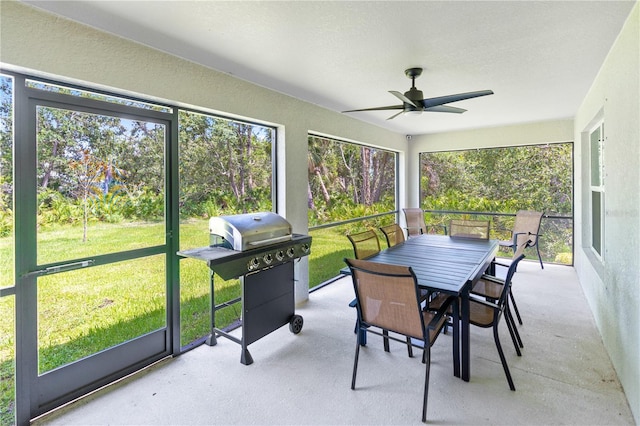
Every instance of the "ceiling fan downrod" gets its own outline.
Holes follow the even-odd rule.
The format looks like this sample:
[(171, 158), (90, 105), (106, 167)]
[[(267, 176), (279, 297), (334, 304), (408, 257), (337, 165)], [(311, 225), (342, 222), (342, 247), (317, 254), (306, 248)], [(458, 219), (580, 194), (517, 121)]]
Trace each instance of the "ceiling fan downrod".
[(412, 80), (412, 88), (415, 88), (415, 79), (421, 75), (423, 70), (422, 68), (410, 68), (406, 70), (405, 71), (405, 75)]

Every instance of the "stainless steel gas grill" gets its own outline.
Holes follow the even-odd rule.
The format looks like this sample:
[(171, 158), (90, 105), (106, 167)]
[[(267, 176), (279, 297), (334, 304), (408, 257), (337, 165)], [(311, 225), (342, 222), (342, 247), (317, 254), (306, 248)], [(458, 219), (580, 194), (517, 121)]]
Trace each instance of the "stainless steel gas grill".
[[(210, 269), (211, 334), (205, 342), (211, 346), (217, 345), (217, 336), (222, 336), (242, 345), (241, 363), (247, 365), (254, 362), (246, 346), (288, 323), (291, 331), (296, 334), (302, 330), (303, 318), (295, 313), (294, 286), (294, 261), (310, 254), (311, 236), (291, 233), (291, 224), (275, 213), (261, 212), (257, 213), (214, 217), (209, 220), (210, 246), (177, 252), (181, 256), (206, 261)], [(241, 320), (242, 334), (240, 339), (215, 326), (215, 314), (216, 310), (234, 303), (242, 303), (242, 316)], [(214, 272), (225, 280), (239, 278), (242, 292), (240, 298), (215, 306)]]

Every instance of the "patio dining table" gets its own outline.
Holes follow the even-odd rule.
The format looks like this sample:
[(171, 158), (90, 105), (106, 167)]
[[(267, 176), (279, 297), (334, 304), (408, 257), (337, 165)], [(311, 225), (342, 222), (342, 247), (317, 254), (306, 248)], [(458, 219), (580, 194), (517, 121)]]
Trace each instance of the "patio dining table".
[[(397, 245), (384, 250), (366, 259), (380, 263), (409, 266), (413, 269), (420, 287), (430, 291), (439, 292), (459, 297), (460, 305), (453, 304), (454, 328), (453, 326), (454, 375), (468, 382), (470, 375), (470, 354), (469, 293), (473, 285), (485, 271), (492, 268), (492, 262), (495, 258), (499, 245), (497, 240), (466, 238), (424, 234), (407, 240)], [(348, 268), (341, 270), (348, 273)]]

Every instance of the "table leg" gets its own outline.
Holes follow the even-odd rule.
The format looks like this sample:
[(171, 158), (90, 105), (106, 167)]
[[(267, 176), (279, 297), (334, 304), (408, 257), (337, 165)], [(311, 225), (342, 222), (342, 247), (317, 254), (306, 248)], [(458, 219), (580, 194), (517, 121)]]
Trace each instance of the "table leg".
[(456, 301), (451, 305), (453, 308), (453, 355), (454, 363), (453, 361), (454, 373), (454, 377), (460, 377), (460, 313), (459, 298), (456, 298)]
[(468, 382), (470, 378), (470, 325), (469, 321), (470, 317), (469, 296), (469, 288), (467, 287), (463, 292), (461, 296), (461, 315), (462, 319), (461, 323), (462, 332), (461, 330), (462, 370), (462, 379)]

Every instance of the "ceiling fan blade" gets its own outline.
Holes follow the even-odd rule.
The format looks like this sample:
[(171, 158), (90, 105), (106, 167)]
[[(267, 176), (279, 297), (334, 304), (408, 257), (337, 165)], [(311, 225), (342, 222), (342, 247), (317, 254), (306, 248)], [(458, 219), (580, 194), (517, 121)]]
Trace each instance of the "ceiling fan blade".
[(435, 112), (456, 113), (463, 113), (467, 111), (467, 110), (460, 108), (450, 106), (446, 105), (438, 105), (440, 106), (435, 106), (423, 109), (424, 111)]
[(417, 108), (419, 108), (419, 106), (413, 101), (408, 98), (403, 94), (397, 91), (388, 91), (402, 101)]
[(393, 115), (386, 119), (389, 120), (390, 120), (404, 113), (404, 110), (401, 111)]
[(444, 96), (425, 99), (423, 101), (424, 107), (425, 109), (449, 103), (482, 96), (491, 95), (494, 93), (492, 90), (484, 90), (480, 91), (477, 91)]
[(370, 108), (360, 109), (356, 109), (352, 110), (342, 111), (343, 113), (350, 112), (372, 111), (383, 110), (389, 110), (404, 109), (404, 105), (396, 105), (392, 106), (387, 106)]

